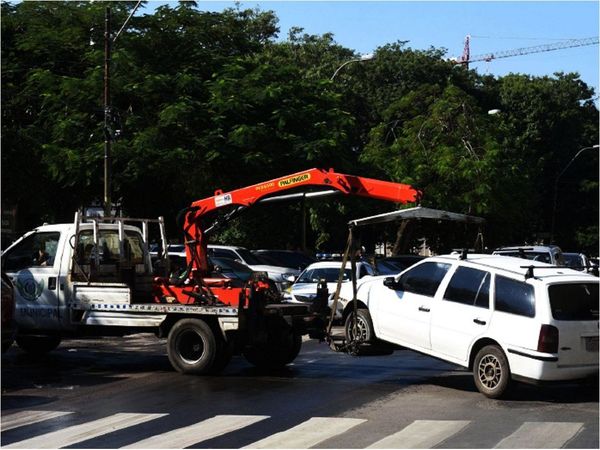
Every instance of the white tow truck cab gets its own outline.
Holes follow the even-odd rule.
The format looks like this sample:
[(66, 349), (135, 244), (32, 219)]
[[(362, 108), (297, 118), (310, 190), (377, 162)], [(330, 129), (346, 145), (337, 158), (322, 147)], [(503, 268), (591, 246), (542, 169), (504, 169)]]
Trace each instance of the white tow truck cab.
[[(306, 333), (304, 316), (309, 307), (291, 309), (286, 305), (270, 305), (260, 308), (260, 313), (270, 317), (258, 319), (250, 313), (220, 302), (210, 305), (170, 303), (158, 302), (154, 275), (148, 247), (148, 226), (153, 223), (159, 226), (163, 248), (167, 248), (163, 219), (106, 218), (106, 223), (100, 218), (87, 219), (76, 213), (74, 223), (43, 225), (27, 233), (2, 253), (2, 269), (14, 283), (16, 302), (15, 318), (18, 326), (17, 345), (30, 354), (42, 354), (57, 348), (63, 337), (94, 336), (121, 336), (142, 332), (153, 333), (160, 337), (168, 337), (167, 348), (170, 362), (179, 372), (200, 374), (217, 371), (225, 367), (234, 351), (241, 351), (250, 362), (259, 365), (283, 365), (293, 361), (301, 347), (301, 334)], [(265, 324), (281, 336), (281, 340), (269, 342), (259, 349), (261, 336), (268, 335), (261, 326)], [(163, 276), (170, 272), (166, 258)], [(141, 228), (130, 224), (141, 223)]]

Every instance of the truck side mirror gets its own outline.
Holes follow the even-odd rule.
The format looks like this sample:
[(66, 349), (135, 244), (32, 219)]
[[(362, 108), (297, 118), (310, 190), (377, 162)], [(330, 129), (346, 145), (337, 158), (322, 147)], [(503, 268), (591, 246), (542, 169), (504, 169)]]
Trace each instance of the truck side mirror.
[(386, 277), (383, 282), (383, 285), (393, 290), (400, 290), (402, 289), (402, 285), (401, 281), (397, 281), (396, 282), (395, 277)]

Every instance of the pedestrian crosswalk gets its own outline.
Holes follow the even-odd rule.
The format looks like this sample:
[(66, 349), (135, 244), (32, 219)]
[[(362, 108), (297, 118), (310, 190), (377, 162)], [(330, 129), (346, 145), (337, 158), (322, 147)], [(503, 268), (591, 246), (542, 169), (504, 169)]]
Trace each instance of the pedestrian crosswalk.
[[(1, 448), (63, 448), (94, 439), (93, 446), (102, 447), (102, 439), (108, 439), (111, 434), (137, 426), (141, 427), (127, 435), (128, 441), (122, 443), (121, 448), (184, 448), (237, 432), (253, 425), (259, 424), (245, 439), (244, 448), (307, 448), (318, 447), (327, 440), (327, 448), (335, 447), (335, 438), (350, 433), (362, 434), (361, 426), (368, 424), (369, 420), (360, 418), (334, 417), (314, 417), (299, 421), (282, 430), (273, 417), (265, 415), (218, 415), (181, 426), (164, 426), (173, 423), (167, 413), (118, 413), (85, 421), (74, 412), (58, 411), (27, 410), (1, 416), (0, 425), (2, 436)], [(370, 430), (374, 437), (368, 448), (427, 448), (442, 447), (445, 441), (470, 431), (477, 425), (468, 420), (415, 420), (384, 436), (378, 436)], [(560, 448), (584, 431), (584, 422), (525, 422), (508, 431), (499, 431), (494, 448)], [(249, 440), (249, 435), (258, 436), (258, 440)], [(21, 427), (26, 427), (26, 433), (18, 433)], [(167, 421), (159, 426), (152, 425), (161, 421)], [(35, 432), (35, 426), (41, 426), (39, 433)], [(134, 435), (138, 439), (131, 443)], [(114, 447), (114, 439), (109, 446)]]

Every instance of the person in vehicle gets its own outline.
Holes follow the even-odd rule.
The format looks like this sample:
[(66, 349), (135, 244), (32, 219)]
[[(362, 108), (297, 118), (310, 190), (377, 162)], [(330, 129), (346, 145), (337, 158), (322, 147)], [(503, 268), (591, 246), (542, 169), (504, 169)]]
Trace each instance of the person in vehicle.
[(46, 266), (48, 263), (49, 258), (49, 254), (46, 252), (41, 248), (40, 248), (34, 253), (33, 257), (33, 261), (34, 265), (41, 266)]

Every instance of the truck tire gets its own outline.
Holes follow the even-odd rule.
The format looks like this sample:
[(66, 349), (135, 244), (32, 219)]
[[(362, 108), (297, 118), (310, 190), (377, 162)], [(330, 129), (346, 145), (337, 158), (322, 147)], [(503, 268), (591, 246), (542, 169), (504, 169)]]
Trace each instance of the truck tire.
[(499, 398), (506, 394), (511, 382), (511, 376), (508, 361), (504, 353), (500, 347), (496, 345), (489, 345), (482, 348), (475, 357), (473, 364), (473, 374), (476, 387), (482, 394), (489, 398)]
[(278, 369), (294, 361), (301, 349), (302, 343), (302, 336), (291, 329), (282, 332), (278, 337), (270, 336), (267, 345), (249, 347), (244, 350), (243, 354), (247, 361), (260, 368), (271, 369)]
[(375, 335), (372, 320), (368, 309), (362, 308), (357, 310), (357, 330), (356, 337), (353, 328), (354, 316), (354, 312), (352, 312), (347, 316), (344, 327), (346, 342), (352, 342), (357, 338), (363, 343), (368, 343), (375, 340)]
[(8, 350), (12, 345), (15, 339), (11, 338), (4, 341), (2, 343), (1, 348), (1, 352), (4, 353), (8, 351)]
[(44, 336), (26, 335), (16, 336), (16, 343), (25, 352), (33, 356), (41, 356), (57, 348), (61, 341), (61, 337), (49, 335)]
[(224, 370), (231, 360), (234, 352), (234, 345), (231, 340), (227, 341), (224, 338), (220, 337), (218, 343), (218, 350), (212, 367), (209, 372), (212, 374), (217, 374)]
[(217, 342), (214, 333), (208, 324), (204, 320), (192, 318), (178, 320), (169, 332), (167, 344), (168, 357), (171, 364), (178, 372), (186, 374), (193, 374), (197, 375), (209, 373), (212, 368), (218, 353)]

